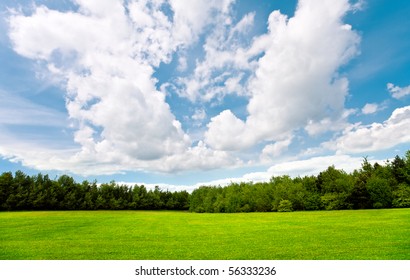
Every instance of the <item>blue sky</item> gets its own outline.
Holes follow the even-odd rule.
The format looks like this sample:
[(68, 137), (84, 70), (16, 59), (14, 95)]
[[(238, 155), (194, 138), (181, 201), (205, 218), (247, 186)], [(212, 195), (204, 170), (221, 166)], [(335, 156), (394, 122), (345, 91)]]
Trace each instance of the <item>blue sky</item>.
[(409, 1), (285, 0), (258, 1), (236, 0), (196, 0), (116, 1), (112, 0), (20, 1), (5, 0), (0, 5), (0, 172), (22, 170), (28, 174), (47, 173), (52, 175), (69, 174), (78, 179), (156, 184), (171, 188), (191, 188), (202, 183), (219, 184), (237, 180), (262, 181), (281, 174), (299, 175), (316, 174), (332, 164), (347, 171), (359, 168), (364, 156), (380, 162), (410, 149), (410, 7)]

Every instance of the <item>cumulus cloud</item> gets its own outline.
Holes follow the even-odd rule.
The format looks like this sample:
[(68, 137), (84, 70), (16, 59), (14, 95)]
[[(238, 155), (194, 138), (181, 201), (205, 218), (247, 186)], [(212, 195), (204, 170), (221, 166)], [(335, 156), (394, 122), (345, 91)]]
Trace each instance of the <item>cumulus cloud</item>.
[(174, 172), (186, 170), (206, 170), (213, 169), (217, 167), (227, 166), (231, 167), (235, 167), (239, 166), (244, 163), (238, 158), (233, 157), (232, 155), (224, 151), (220, 151), (209, 148), (206, 144), (201, 141), (199, 141), (197, 145), (193, 147), (188, 148), (186, 152), (180, 154), (176, 154), (160, 160), (155, 163), (157, 167), (160, 171), (170, 172)]
[(230, 6), (233, 2), (233, 0), (203, 0), (191, 1), (188, 3), (184, 0), (170, 0), (170, 4), (174, 13), (174, 20), (175, 30), (173, 34), (177, 42), (184, 42), (193, 40), (197, 40), (199, 35), (204, 27), (213, 21), (215, 17), (217, 17), (221, 14), (227, 15), (229, 11)]
[[(396, 133), (398, 144), (408, 140), (404, 134), (408, 111), (403, 108), (382, 124), (371, 126), (357, 125), (346, 128), (348, 116), (354, 112), (343, 107), (348, 91), (348, 80), (339, 73), (339, 69), (358, 53), (359, 35), (342, 21), (346, 13), (359, 9), (347, 0), (300, 0), (294, 16), (289, 18), (278, 11), (272, 12), (267, 22), (268, 32), (256, 37), (252, 33), (256, 13), (251, 12), (236, 20), (232, 11), (234, 0), (198, 0), (194, 1), (174, 0), (137, 1), (105, 0), (74, 0), (77, 9), (70, 11), (56, 11), (42, 5), (34, 6), (30, 14), (12, 10), (8, 20), (9, 26), (8, 34), (14, 50), (22, 56), (40, 62), (47, 77), (64, 89), (68, 115), (74, 147), (67, 148), (38, 146), (33, 150), (30, 141), (15, 143), (12, 135), (0, 137), (0, 155), (36, 168), (69, 171), (84, 175), (117, 173), (127, 170), (150, 170), (167, 172), (240, 166), (244, 162), (238, 156), (254, 147), (263, 162), (283, 155), (295, 138), (295, 131), (305, 130), (309, 135), (316, 135), (331, 130), (335, 131), (344, 130), (343, 135), (331, 143), (336, 151), (360, 151), (361, 134), (377, 140), (372, 150), (382, 146), (382, 133)], [(240, 179), (257, 181), (267, 179), (276, 174), (292, 174), (303, 175), (334, 163), (356, 163), (358, 159), (345, 156), (334, 156), (275, 165), (266, 172), (249, 173)], [(193, 102), (192, 116), (185, 115), (187, 120), (196, 130), (189, 136), (167, 103), (166, 88)], [(227, 106), (216, 113), (212, 105), (222, 101), (228, 95), (237, 95), (248, 99), (246, 115), (239, 117)], [(159, 85), (154, 73), (161, 65), (168, 64), (175, 59), (179, 77)], [(35, 119), (41, 120), (56, 112), (21, 102), (19, 111), (30, 113), (37, 109), (43, 113), (34, 114)], [(198, 41), (203, 42), (203, 56), (194, 61), (189, 51)], [(407, 90), (389, 84), (388, 88), (395, 98), (401, 98)], [(374, 104), (367, 104), (362, 110), (363, 115), (375, 112)], [(14, 121), (32, 123), (21, 115)], [(205, 132), (199, 128), (210, 117)], [(8, 125), (12, 119), (3, 119)], [(357, 144), (348, 144), (358, 138)], [(53, 125), (60, 125), (61, 118)]]
[[(160, 12), (154, 14), (143, 23), (134, 21), (134, 29), (129, 26), (122, 1), (106, 1), (97, 5), (91, 1), (76, 1), (80, 8), (80, 13), (66, 13), (50, 10), (44, 6), (37, 7), (32, 16), (15, 15), (10, 18), (10, 37), (17, 52), (22, 55), (34, 59), (41, 59), (59, 69), (66, 80), (67, 96), (67, 108), (70, 118), (79, 124), (74, 138), (82, 147), (82, 153), (104, 157), (116, 150), (118, 157), (125, 156), (145, 160), (155, 159), (181, 151), (187, 146), (188, 139), (171, 113), (162, 93), (156, 90), (152, 76), (153, 71), (152, 67), (168, 59), (172, 51), (169, 41), (170, 33), (153, 32), (150, 25), (157, 25), (167, 30), (170, 24)], [(58, 59), (67, 55), (74, 59), (73, 65), (56, 65)], [(134, 2), (130, 7), (131, 20), (133, 18), (133, 11), (137, 9)], [(136, 27), (141, 28), (142, 32), (135, 32)]]
[(178, 86), (177, 92), (180, 96), (188, 99), (193, 102), (210, 102), (215, 99), (222, 100), (227, 94), (244, 95), (245, 91), (242, 82), (244, 74), (252, 70), (255, 63), (252, 61), (252, 57), (246, 46), (247, 41), (241, 37), (249, 32), (254, 22), (255, 13), (248, 13), (234, 25), (229, 15), (223, 14), (213, 18), (215, 28), (211, 32), (207, 37), (203, 48), (205, 55), (202, 60), (197, 60), (192, 74), (186, 77), (179, 77), (176, 82)]
[(249, 81), (248, 91), (251, 96), (247, 107), (248, 115), (246, 120), (240, 120), (231, 112), (225, 111), (211, 120), (206, 136), (206, 141), (211, 147), (224, 150), (241, 149), (249, 147), (261, 141), (279, 141), (291, 132), (309, 125), (325, 122), (327, 128), (340, 121), (345, 113), (344, 104), (345, 98), (348, 93), (348, 80), (338, 75), (338, 69), (358, 53), (357, 47), (360, 38), (350, 27), (342, 22), (343, 17), (351, 8), (347, 0), (337, 1), (326, 1), (300, 0), (294, 17), (289, 18), (277, 11), (272, 12), (268, 21), (269, 33), (254, 40), (253, 45), (249, 48), (249, 52), (261, 51), (263, 55), (257, 62), (255, 74)]
[(237, 150), (241, 149), (244, 145), (244, 143), (251, 146), (253, 138), (244, 139), (243, 137), (248, 135), (242, 135), (246, 125), (243, 121), (239, 119), (229, 110), (225, 110), (217, 116), (212, 118), (210, 124), (208, 124), (208, 130), (205, 135), (207, 143), (210, 143), (212, 147), (218, 150)]
[(278, 141), (272, 144), (266, 145), (262, 151), (262, 155), (261, 156), (262, 160), (267, 160), (272, 159), (281, 155), (286, 151), (288, 150), (288, 148), (292, 141), (292, 137), (290, 137), (286, 139), (281, 141)]
[(334, 140), (327, 142), (324, 146), (329, 149), (335, 150), (341, 153), (359, 153), (387, 149), (395, 146), (399, 144), (410, 142), (410, 106), (395, 109), (389, 118), (385, 121), (381, 123), (373, 123), (369, 125), (358, 124), (352, 125), (345, 130), (341, 136)]
[[(69, 157), (65, 156), (65, 168), (72, 170), (74, 165), (89, 164), (99, 166), (90, 171), (83, 169), (81, 173), (93, 172), (97, 173), (116, 165), (121, 169), (156, 169), (168, 171), (182, 169), (188, 158), (192, 168), (210, 168), (232, 162), (225, 153), (212, 151), (204, 145), (191, 146), (191, 140), (183, 130), (180, 123), (172, 113), (165, 99), (165, 94), (156, 89), (156, 80), (153, 76), (156, 67), (163, 63), (169, 63), (177, 50), (186, 48), (195, 41), (215, 14), (227, 14), (232, 1), (195, 1), (189, 2), (177, 0), (165, 1), (94, 1), (76, 0), (77, 11), (62, 12), (42, 6), (34, 6), (32, 13), (28, 15), (13, 10), (9, 18), (9, 37), (16, 52), (22, 56), (41, 62), (53, 80), (57, 75), (61, 85), (66, 91), (66, 106), (73, 131), (73, 140), (79, 145), (79, 149)], [(36, 155), (11, 148), (1, 154), (15, 154), (16, 158), (24, 158), (28, 164), (38, 166)], [(172, 16), (164, 11), (165, 5), (173, 12)], [(63, 164), (54, 163), (52, 168), (63, 168)]]
[(391, 93), (392, 97), (396, 99), (400, 99), (408, 95), (410, 95), (410, 85), (405, 87), (400, 87), (395, 85), (391, 83), (388, 83), (387, 86), (388, 91)]

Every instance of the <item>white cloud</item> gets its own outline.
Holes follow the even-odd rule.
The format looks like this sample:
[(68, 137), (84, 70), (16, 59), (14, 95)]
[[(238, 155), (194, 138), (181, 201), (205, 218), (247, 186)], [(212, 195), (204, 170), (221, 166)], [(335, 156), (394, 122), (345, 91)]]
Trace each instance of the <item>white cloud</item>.
[[(75, 148), (47, 147), (20, 140), (4, 134), (0, 138), (0, 155), (34, 168), (67, 171), (85, 175), (98, 174), (110, 174), (131, 170), (171, 172), (241, 166), (244, 162), (236, 156), (235, 151), (250, 148), (259, 143), (266, 143), (260, 155), (263, 162), (282, 156), (292, 142), (296, 130), (304, 129), (311, 136), (331, 130), (336, 131), (345, 129), (341, 137), (324, 145), (339, 152), (356, 152), (388, 147), (409, 142), (409, 107), (397, 109), (385, 123), (366, 126), (360, 124), (346, 128), (346, 119), (353, 111), (343, 108), (348, 91), (348, 81), (338, 73), (339, 69), (358, 53), (359, 36), (342, 20), (346, 13), (357, 8), (346, 0), (333, 1), (300, 0), (294, 17), (288, 18), (277, 10), (271, 14), (268, 21), (268, 33), (254, 38), (250, 34), (256, 13), (249, 13), (236, 22), (231, 11), (233, 0), (204, 0), (106, 1), (76, 0), (79, 11), (61, 12), (37, 5), (29, 16), (16, 11), (9, 18), (9, 37), (16, 52), (24, 57), (41, 62), (52, 80), (57, 80), (66, 90), (66, 108), (72, 125)], [(193, 124), (202, 122), (208, 117), (203, 103), (222, 99), (229, 93), (248, 97), (247, 117), (240, 119), (229, 108), (214, 116), (208, 124), (206, 132), (199, 137), (196, 146), (173, 114), (164, 94), (166, 87), (170, 87), (180, 95), (200, 104), (193, 104), (197, 109), (190, 118)], [(277, 164), (265, 172), (250, 173), (238, 178), (232, 178), (212, 182), (220, 184), (233, 181), (264, 181), (275, 175), (301, 175), (318, 173), (332, 164), (347, 171), (360, 166), (361, 158), (337, 155)], [(187, 72), (192, 64), (192, 57), (187, 56), (190, 46), (197, 42), (205, 29), (213, 30), (204, 38), (204, 59), (197, 61), (192, 74), (179, 79), (176, 84), (171, 81), (158, 90), (154, 72), (161, 63), (169, 63), (174, 58), (178, 59), (178, 71)], [(7, 118), (0, 120), (0, 124), (24, 123), (36, 125), (56, 112), (15, 98), (15, 119)], [(394, 98), (400, 98), (408, 94), (407, 89), (388, 84)], [(368, 103), (362, 110), (362, 114), (370, 114), (381, 108)], [(47, 124), (58, 126), (63, 122), (60, 114), (56, 121)], [(164, 13), (164, 6), (174, 13)], [(30, 114), (34, 115), (33, 120), (26, 118)], [(0, 111), (0, 118), (6, 111)]]
[(254, 23), (255, 13), (256, 12), (253, 12), (246, 14), (232, 29), (230, 32), (230, 37), (233, 37), (233, 34), (236, 33), (246, 33), (250, 27), (252, 27)]
[[(9, 37), (16, 52), (25, 57), (42, 62), (52, 79), (58, 79), (66, 89), (66, 106), (74, 131), (74, 141), (80, 146), (76, 151), (70, 150), (70, 157), (65, 150), (61, 158), (60, 150), (45, 150), (40, 153), (32, 153), (24, 149), (28, 144), (4, 146), (1, 152), (2, 156), (12, 157), (22, 161), (27, 165), (49, 169), (68, 170), (82, 174), (114, 173), (124, 170), (149, 170), (170, 171), (187, 169), (220, 167), (237, 161), (226, 153), (214, 151), (202, 143), (192, 147), (190, 138), (182, 129), (181, 125), (172, 113), (163, 93), (156, 89), (156, 81), (153, 77), (154, 70), (161, 62), (169, 63), (178, 48), (184, 49), (196, 40), (205, 26), (211, 22), (213, 15), (227, 14), (232, 1), (187, 1), (171, 0), (168, 7), (174, 12), (173, 17), (166, 15), (162, 9), (168, 3), (164, 1), (101, 1), (77, 0), (79, 11), (63, 12), (50, 9), (44, 6), (34, 6), (30, 16), (14, 10), (9, 18)], [(44, 158), (54, 159), (44, 163)]]
[(362, 109), (362, 111), (361, 109), (362, 114), (369, 115), (367, 114), (372, 114), (376, 113), (379, 109), (379, 108), (378, 104), (372, 103), (367, 103)]
[[(330, 155), (326, 156), (313, 157), (309, 159), (297, 160), (293, 160), (273, 165), (265, 171), (248, 173), (240, 177), (224, 179), (201, 183), (201, 185), (220, 185), (222, 186), (227, 185), (232, 182), (267, 182), (274, 176), (290, 175), (291, 177), (317, 175), (328, 168), (329, 166), (334, 165), (336, 169), (341, 169), (347, 172), (351, 172), (360, 168), (363, 161), (363, 157), (354, 157), (346, 155)], [(381, 163), (383, 162), (373, 159), (368, 162), (373, 163), (377, 162)]]
[(309, 120), (307, 124), (304, 129), (311, 136), (316, 136), (328, 131), (338, 131), (342, 130), (348, 126), (347, 118), (353, 114), (357, 113), (357, 109), (345, 109), (339, 117), (338, 119), (333, 119), (330, 117), (325, 117), (322, 119), (318, 121)]
[(347, 172), (351, 172), (355, 169), (359, 169), (364, 158), (358, 157), (352, 157), (348, 155), (334, 155), (330, 156), (313, 157), (309, 159), (303, 160), (299, 160), (281, 163), (274, 165), (268, 169), (268, 173), (273, 175), (271, 176), (289, 175), (293, 177), (297, 176), (301, 176), (316, 175), (325, 170), (330, 166), (333, 165), (338, 169), (342, 169)]
[(392, 97), (396, 99), (400, 99), (408, 95), (410, 95), (410, 85), (403, 88), (395, 85), (391, 83), (388, 83), (387, 86), (388, 91), (392, 94)]
[(341, 153), (357, 153), (387, 149), (403, 143), (410, 143), (410, 106), (395, 109), (389, 119), (388, 119), (382, 123), (374, 123), (370, 125), (355, 124), (347, 128), (340, 137), (332, 141), (325, 143), (324, 146), (329, 149), (335, 150)]
[[(177, 186), (171, 186), (172, 189), (179, 190), (186, 190), (191, 191), (201, 186), (226, 186), (232, 183), (249, 182), (267, 182), (274, 176), (279, 176), (288, 175), (292, 177), (303, 176), (317, 175), (321, 172), (326, 170), (330, 166), (334, 164), (335, 168), (343, 170), (347, 172), (352, 172), (356, 169), (360, 168), (363, 161), (363, 157), (354, 157), (346, 155), (330, 155), (328, 156), (313, 157), (309, 159), (297, 160), (293, 160), (286, 162), (276, 164), (270, 167), (265, 171), (247, 173), (239, 177), (234, 177), (202, 182), (193, 185)], [(368, 161), (372, 164), (376, 162), (382, 164), (384, 160), (372, 159)], [(152, 184), (152, 186), (158, 185), (163, 188), (168, 188), (167, 184)]]
[(214, 21), (221, 13), (227, 15), (230, 7), (234, 0), (202, 0), (190, 1), (188, 2), (184, 0), (170, 0), (170, 4), (174, 13), (174, 30), (173, 35), (175, 40), (179, 43), (191, 42), (196, 41), (203, 28)]
[(161, 171), (168, 172), (175, 172), (187, 170), (206, 170), (213, 169), (219, 167), (235, 167), (239, 166), (244, 163), (239, 159), (234, 157), (228, 153), (224, 151), (217, 151), (210, 148), (200, 140), (197, 145), (193, 147), (188, 148), (188, 150), (183, 153), (173, 155), (165, 158), (161, 160), (156, 161), (154, 167)]
[(188, 63), (186, 57), (179, 57), (178, 61), (178, 65), (177, 69), (178, 71), (182, 72), (186, 71), (188, 67)]
[(250, 30), (254, 22), (255, 13), (249, 13), (242, 18), (238, 23), (232, 25), (232, 20), (226, 21), (228, 14), (213, 18), (213, 24), (214, 28), (207, 37), (203, 49), (205, 53), (203, 60), (197, 60), (193, 73), (186, 77), (180, 77), (177, 81), (178, 88), (177, 93), (193, 102), (199, 101), (206, 102), (210, 102), (215, 99), (222, 100), (227, 94), (245, 95), (245, 90), (241, 81), (245, 72), (252, 70), (255, 63), (251, 61), (252, 57), (246, 49), (246, 41), (241, 37)]
[(266, 145), (262, 151), (261, 159), (264, 160), (270, 160), (281, 155), (286, 151), (288, 150), (288, 148), (292, 141), (292, 137), (290, 137), (286, 139), (281, 141), (278, 141), (273, 144)]
[(192, 117), (193, 120), (201, 121), (205, 119), (206, 117), (206, 113), (204, 109), (203, 108), (201, 109), (196, 109), (194, 115)]
[[(40, 170), (54, 170), (64, 172), (68, 172), (86, 176), (106, 174), (106, 175), (122, 173), (129, 170), (146, 172), (151, 171), (156, 172), (173, 173), (182, 172), (188, 170), (192, 171), (197, 170), (209, 170), (218, 167), (236, 167), (241, 166), (244, 162), (223, 151), (216, 151), (209, 148), (201, 141), (196, 145), (180, 153), (167, 156), (159, 159), (147, 160), (143, 160), (121, 154), (116, 150), (105, 149), (104, 154), (90, 151), (90, 146), (94, 149), (94, 145), (90, 136), (91, 130), (88, 131), (84, 130), (77, 132), (76, 137), (83, 142), (82, 151), (78, 153), (78, 148), (71, 146), (64, 146), (64, 143), (57, 143), (53, 142), (49, 139), (38, 139), (41, 141), (33, 141), (33, 139), (21, 139), (3, 129), (0, 129), (0, 156), (13, 162), (20, 162), (25, 166)], [(107, 143), (103, 141), (98, 148), (102, 150)]]
[(366, 0), (358, 0), (354, 3), (352, 3), (351, 9), (353, 12), (360, 11), (364, 10), (367, 6), (367, 4)]
[(132, 187), (136, 185), (141, 186), (143, 185), (148, 190), (155, 190), (156, 187), (158, 187), (162, 190), (167, 190), (171, 192), (177, 192), (185, 190), (186, 191), (190, 193), (201, 186), (200, 184), (190, 185), (176, 185), (165, 183), (153, 183), (133, 182), (127, 182), (120, 181), (115, 183), (119, 185), (124, 185), (130, 187)]
[(241, 149), (248, 147), (262, 141), (276, 141), (280, 140), (293, 131), (312, 124), (324, 122), (320, 127), (331, 129), (334, 123), (339, 123), (343, 121), (345, 112), (344, 105), (345, 98), (348, 93), (348, 80), (338, 75), (338, 69), (358, 53), (357, 46), (360, 40), (359, 36), (342, 22), (342, 18), (351, 8), (347, 0), (329, 1), (300, 0), (294, 17), (289, 19), (278, 11), (271, 12), (268, 24), (269, 33), (255, 40), (248, 53), (264, 52), (263, 56), (257, 61), (255, 76), (249, 81), (248, 91), (251, 96), (247, 109), (249, 115), (244, 122), (230, 112), (224, 111), (218, 116), (211, 119), (205, 140), (211, 147), (224, 150)]
[(191, 117), (191, 118), (193, 122), (194, 126), (198, 127), (202, 126), (204, 120), (206, 119), (207, 115), (205, 109), (201, 108), (200, 109), (196, 109), (194, 113)]
[(214, 148), (218, 150), (238, 150), (242, 148), (246, 145), (251, 145), (254, 140), (250, 137), (244, 139), (242, 138), (249, 135), (242, 135), (245, 128), (245, 123), (241, 120), (234, 116), (230, 110), (225, 110), (217, 116), (212, 118), (211, 121), (208, 125), (209, 130), (205, 134), (206, 141)]

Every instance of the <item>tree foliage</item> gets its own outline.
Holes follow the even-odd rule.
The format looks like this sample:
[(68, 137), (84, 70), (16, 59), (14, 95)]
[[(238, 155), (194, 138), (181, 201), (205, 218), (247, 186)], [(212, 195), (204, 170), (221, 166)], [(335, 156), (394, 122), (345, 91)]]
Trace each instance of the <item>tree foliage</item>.
[(292, 178), (288, 176), (282, 176), (272, 177), (269, 182), (251, 183), (253, 182), (232, 183), (225, 187), (217, 186), (203, 186), (196, 189), (190, 194), (186, 191), (169, 192), (158, 187), (149, 190), (143, 185), (130, 186), (117, 184), (113, 181), (108, 183), (99, 184), (95, 181), (78, 183), (71, 176), (63, 175), (53, 180), (47, 175), (40, 174), (33, 176), (29, 176), (20, 171), (14, 173), (6, 172), (0, 175), (0, 210), (6, 211), (23, 210), (163, 210), (188, 210), (200, 213), (204, 212), (217, 213), (285, 211), (361, 209), (410, 207), (410, 149), (403, 158), (398, 156), (382, 165), (378, 163), (372, 164), (365, 157), (360, 169), (354, 171), (350, 174), (331, 166), (316, 176), (309, 176)]
[(291, 212), (293, 211), (292, 202), (288, 200), (281, 200), (277, 208), (277, 211), (280, 212)]
[(52, 180), (46, 175), (39, 174), (31, 177), (26, 175), (22, 171), (17, 171), (14, 175), (10, 172), (3, 173), (0, 177), (0, 210), (101, 210), (187, 210), (189, 207), (189, 193), (185, 191), (172, 192), (161, 190), (158, 186), (153, 190), (147, 190), (144, 185), (139, 186), (135, 185), (131, 187), (117, 184), (113, 181), (99, 185), (95, 182), (84, 181), (78, 184), (71, 176), (63, 175), (56, 180)]
[(331, 210), (354, 209), (365, 209), (399, 207), (410, 207), (410, 151), (407, 151), (404, 159), (397, 156), (393, 160), (382, 165), (378, 163), (371, 164), (365, 156), (361, 168), (349, 174), (332, 166), (323, 171), (316, 176), (309, 176), (292, 178), (288, 176), (282, 176), (272, 177), (270, 181), (265, 183), (232, 183), (225, 187), (217, 187), (203, 186), (193, 192), (190, 197), (190, 211), (197, 212), (238, 212), (271, 211)]

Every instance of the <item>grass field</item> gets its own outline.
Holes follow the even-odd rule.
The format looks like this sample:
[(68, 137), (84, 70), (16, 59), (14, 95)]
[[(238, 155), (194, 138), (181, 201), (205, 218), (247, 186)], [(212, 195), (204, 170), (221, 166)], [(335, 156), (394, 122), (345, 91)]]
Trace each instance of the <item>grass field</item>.
[(393, 260), (410, 259), (410, 209), (392, 209), (386, 210), (334, 211), (279, 213), (204, 214), (197, 214), (184, 212), (112, 211), (34, 212), (0, 212), (0, 259), (60, 259), (89, 259), (93, 260), (102, 259), (166, 259), (171, 260), (194, 259), (239, 259), (266, 259), (299, 260), (314, 259), (329, 260), (388, 259)]

